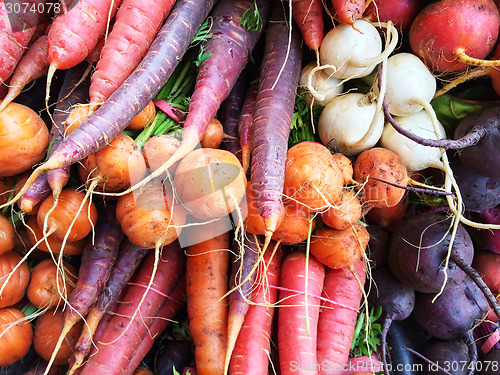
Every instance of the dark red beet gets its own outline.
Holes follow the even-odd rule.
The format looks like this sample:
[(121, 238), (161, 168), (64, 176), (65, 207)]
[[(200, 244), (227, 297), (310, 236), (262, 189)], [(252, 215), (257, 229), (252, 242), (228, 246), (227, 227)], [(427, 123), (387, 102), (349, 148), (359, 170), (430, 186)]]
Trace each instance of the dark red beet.
[(372, 263), (372, 267), (379, 268), (387, 265), (387, 255), (390, 237), (390, 232), (382, 227), (375, 225), (368, 225), (366, 228), (370, 236), (368, 246), (366, 251), (369, 259)]
[(500, 106), (491, 107), (478, 111), (462, 120), (455, 130), (454, 137), (458, 138), (462, 137), (475, 127), (480, 126), (485, 128), (487, 133), (476, 145), (464, 148), (458, 154), (463, 164), (472, 171), (482, 176), (496, 180), (500, 180), (500, 156), (498, 152), (500, 141)]
[[(450, 220), (442, 214), (420, 214), (404, 221), (392, 234), (388, 256), (388, 262), (391, 270), (397, 279), (417, 291), (427, 293), (435, 293), (439, 291), (444, 281), (444, 261), (448, 252), (448, 248), (451, 235), (449, 231), (450, 227)], [(453, 247), (468, 266), (473, 262), (473, 245), (469, 235), (463, 226), (459, 224)], [(465, 277), (465, 273), (451, 261), (447, 270), (448, 279), (452, 279), (458, 282)]]
[(465, 208), (468, 211), (481, 211), (490, 209), (500, 204), (500, 180), (482, 176), (465, 167), (457, 155), (450, 155), (449, 160), (454, 176), (459, 187)]
[(382, 331), (382, 351), (384, 367), (384, 374), (389, 375), (386, 356), (387, 334), (390, 326), (393, 320), (403, 320), (409, 317), (413, 310), (415, 303), (415, 291), (411, 288), (398, 281), (392, 274), (388, 268), (384, 267), (375, 269), (372, 273), (372, 277), (375, 285), (368, 297), (369, 301), (376, 306), (381, 306), (384, 314), (384, 321)]
[(487, 301), (482, 292), (470, 278), (466, 277), (460, 282), (449, 281), (449, 287), (433, 302), (436, 294), (432, 293), (416, 293), (416, 300), (414, 310), (414, 315), (419, 325), (428, 333), (437, 338), (444, 340), (454, 340), (462, 337), (467, 331), (471, 330), (478, 321), (483, 318), (487, 311), (489, 306)]
[(436, 364), (424, 363), (421, 375), (434, 375), (438, 373), (436, 369), (438, 365), (454, 375), (464, 375), (468, 372), (469, 358), (469, 348), (467, 344), (464, 340), (442, 340), (434, 338), (428, 341), (420, 353), (425, 357)]

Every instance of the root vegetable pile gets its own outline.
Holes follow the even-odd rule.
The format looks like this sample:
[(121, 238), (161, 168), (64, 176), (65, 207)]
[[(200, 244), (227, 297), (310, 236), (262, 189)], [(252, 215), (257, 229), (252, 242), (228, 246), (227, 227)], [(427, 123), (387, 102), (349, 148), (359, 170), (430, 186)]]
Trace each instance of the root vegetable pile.
[(0, 1), (0, 306), (0, 373), (57, 375), (186, 374), (212, 375), (283, 374), (387, 375), (394, 374), (497, 374), (500, 345), (500, 179), (499, 1), (489, 0), (280, 0), (138, 0), (22, 1)]

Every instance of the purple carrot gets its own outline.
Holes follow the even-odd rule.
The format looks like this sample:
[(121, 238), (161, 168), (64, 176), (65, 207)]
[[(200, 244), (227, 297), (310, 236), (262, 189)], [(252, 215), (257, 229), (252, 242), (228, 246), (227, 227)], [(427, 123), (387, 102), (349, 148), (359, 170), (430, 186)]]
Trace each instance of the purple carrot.
[[(64, 128), (64, 123), (68, 116), (72, 107), (77, 104), (88, 100), (88, 94), (90, 79), (80, 83), (80, 81), (86, 70), (85, 63), (81, 63), (73, 68), (69, 69), (66, 74), (59, 94), (58, 103), (55, 108), (53, 116), (54, 123), (51, 129), (50, 135), (50, 139), (53, 145), (49, 152), (49, 157), (54, 154), (63, 140)], [(57, 197), (69, 179), (70, 171), (70, 166), (62, 168), (46, 171), (48, 183), (52, 190), (53, 194)]]
[(134, 245), (126, 237), (122, 243), (116, 261), (103, 291), (88, 313), (82, 334), (80, 336), (74, 348), (74, 352), (71, 359), (69, 375), (77, 368), (80, 367), (84, 360), (90, 352), (92, 347), (92, 341), (98, 325), (107, 311), (115, 302), (138, 267), (145, 256), (150, 250)]
[(137, 68), (129, 77), (90, 117), (63, 140), (55, 152), (49, 157), (47, 161), (35, 169), (23, 188), (7, 205), (11, 204), (18, 199), (41, 172), (72, 165), (103, 148), (123, 130), (127, 127), (131, 121), (156, 95), (166, 82), (186, 51), (202, 23), (206, 18), (216, 0), (178, 0), (152, 44), (148, 52)]
[[(114, 315), (117, 311), (119, 305), (119, 301), (123, 294), (119, 294), (117, 302), (116, 300), (110, 307), (107, 312), (100, 320), (96, 328), (92, 339), (94, 343), (98, 342), (100, 338), (106, 329), (108, 324), (111, 320)], [(72, 356), (70, 359), (70, 366), (67, 375), (78, 375), (83, 371), (83, 366), (78, 367), (74, 367), (72, 362), (73, 358)], [(92, 343), (89, 344), (92, 345)], [(88, 359), (88, 357), (85, 358)]]
[(252, 144), (251, 140), (252, 138), (252, 128), (257, 95), (259, 88), (259, 82), (255, 81), (250, 86), (247, 92), (238, 122), (238, 132), (241, 151), (242, 155), (241, 157), (244, 170), (246, 174), (250, 164), (250, 159)]
[(157, 315), (154, 318), (148, 331), (138, 347), (122, 375), (132, 375), (152, 347), (158, 335), (162, 333), (175, 316), (185, 304), (186, 298), (186, 279), (184, 275), (172, 290), (160, 308)]
[(252, 133), (252, 166), (251, 175), (252, 187), (256, 197), (257, 206), (266, 226), (266, 243), (268, 243), (278, 224), (281, 209), (286, 155), (288, 147), (288, 141), (294, 108), (296, 92), (301, 69), (302, 53), (300, 32), (295, 28), (290, 39), (288, 26), (281, 3), (276, 3), (266, 32), (265, 49), (262, 62), (259, 86), (256, 102)]
[[(53, 154), (57, 148), (64, 132), (63, 123), (68, 115), (70, 107), (87, 99), (88, 97), (88, 85), (83, 85), (69, 96), (63, 100), (73, 88), (80, 78), (85, 68), (84, 62), (66, 72), (62, 86), (59, 95), (59, 100), (54, 110), (53, 117), (54, 122), (51, 128), (49, 139), (52, 146), (49, 151), (49, 155)], [(19, 205), (23, 212), (30, 213), (35, 205), (43, 200), (50, 195), (51, 191), (58, 195), (69, 179), (70, 167), (46, 171), (38, 176), (22, 196)]]
[(24, 193), (20, 200), (19, 205), (20, 209), (27, 214), (31, 214), (35, 206), (46, 198), (51, 194), (51, 190), (46, 177), (46, 173), (40, 174), (30, 186), (28, 190)]
[[(242, 245), (237, 241), (234, 242), (234, 250), (236, 254), (240, 254), (240, 256), (232, 262), (232, 272), (230, 280), (230, 290), (237, 288), (229, 297), (228, 320), (227, 336), (228, 341), (225, 367), (228, 368), (232, 353), (239, 333), (250, 305), (247, 301), (251, 299), (252, 290), (254, 286), (255, 274), (252, 270), (259, 257), (259, 250), (262, 244), (257, 244), (258, 238), (248, 232)], [(243, 245), (243, 249), (239, 248)]]
[(152, 323), (166, 297), (181, 278), (185, 265), (185, 257), (184, 252), (180, 247), (179, 242), (176, 241), (163, 248), (161, 258), (157, 252), (149, 252), (133, 280), (127, 288), (126, 292), (119, 305), (116, 313), (108, 324), (95, 348), (90, 355), (88, 360), (83, 368), (81, 375), (117, 375), (123, 373), (140, 343), (148, 333), (148, 329)]
[(120, 225), (116, 219), (116, 205), (108, 203), (100, 208), (95, 233), (95, 239), (87, 244), (83, 251), (79, 271), (78, 280), (68, 300), (68, 307), (65, 311), (63, 328), (49, 364), (49, 368), (57, 353), (62, 342), (69, 331), (78, 321), (86, 316), (92, 306), (104, 289), (117, 256), (119, 247), (124, 237), (124, 235)]
[(238, 138), (238, 120), (243, 104), (248, 84), (248, 79), (249, 75), (248, 68), (245, 68), (241, 73), (227, 98), (221, 103), (217, 116), (223, 127), (224, 135), (220, 148), (232, 152), (241, 161), (242, 158), (240, 144)]
[[(228, 96), (247, 63), (249, 56), (259, 37), (261, 31), (252, 31), (241, 25), (243, 14), (254, 6), (254, 0), (221, 0), (212, 13), (213, 25), (210, 32), (212, 36), (208, 40), (205, 45), (205, 51), (210, 54), (200, 65), (196, 83), (190, 102), (187, 116), (183, 126), (182, 142), (180, 146), (167, 162), (131, 189), (139, 187), (168, 170), (174, 164), (196, 148), (203, 136), (210, 122), (214, 117), (219, 109), (221, 104)], [(262, 19), (267, 21), (268, 9), (268, 0), (255, 0)]]

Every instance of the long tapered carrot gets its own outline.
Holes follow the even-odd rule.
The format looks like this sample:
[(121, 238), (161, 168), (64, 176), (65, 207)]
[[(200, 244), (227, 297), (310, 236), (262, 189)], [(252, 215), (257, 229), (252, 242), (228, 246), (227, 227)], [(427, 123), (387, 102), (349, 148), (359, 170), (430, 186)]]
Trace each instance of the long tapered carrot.
[(74, 348), (74, 352), (70, 362), (70, 368), (68, 375), (72, 374), (83, 362), (92, 349), (92, 341), (98, 325), (109, 309), (115, 302), (125, 288), (125, 284), (129, 281), (135, 271), (145, 256), (151, 250), (134, 245), (126, 238), (121, 244), (117, 258), (107, 282), (106, 286), (86, 317), (86, 323), (81, 335)]
[(52, 79), (56, 70), (63, 70), (71, 68), (84, 61), (89, 54), (96, 46), (99, 40), (104, 34), (117, 9), (121, 3), (121, 0), (73, 0), (60, 5), (56, 12), (56, 17), (52, 22), (48, 35), (48, 53), (49, 68), (47, 76), (47, 86), (46, 101), (48, 101), (49, 91)]
[[(322, 309), (319, 317), (317, 329), (317, 363), (324, 363), (325, 374), (337, 375), (342, 374), (345, 365), (348, 359), (354, 333), (356, 323), (357, 313), (361, 301), (366, 275), (366, 270), (364, 260), (359, 259), (350, 267), (346, 267), (334, 270), (327, 268), (323, 293)], [(326, 302), (329, 300), (333, 302)]]
[(300, 29), (306, 45), (314, 51), (318, 51), (324, 36), (323, 5), (322, 0), (297, 0), (292, 3), (293, 20), (296, 22)]
[[(96, 346), (82, 370), (81, 375), (121, 375), (128, 365), (142, 339), (147, 332), (162, 303), (170, 291), (177, 283), (185, 268), (185, 256), (177, 240), (164, 247), (159, 260), (154, 251), (150, 252), (144, 260), (138, 272), (129, 286), (116, 312), (107, 325)], [(155, 272), (155, 263), (157, 267)]]
[(255, 277), (257, 273), (254, 273), (247, 278), (258, 259), (261, 246), (259, 238), (247, 233), (243, 242), (243, 251), (240, 251), (240, 245), (236, 240), (234, 244), (235, 253), (240, 255), (231, 264), (232, 269), (231, 274), (230, 289), (237, 289), (229, 295), (229, 305), (228, 314), (227, 335), (228, 339), (225, 366), (226, 372), (230, 361), (232, 352), (249, 308), (250, 306), (249, 301), (251, 297)]
[(133, 71), (143, 58), (166, 17), (174, 5), (175, 0), (124, 0), (116, 14), (115, 22), (103, 48), (101, 55), (91, 79), (90, 94), (90, 103), (96, 104), (104, 102), (125, 80)]
[(0, 49), (0, 83), (5, 84), (11, 75), (34, 34), (40, 17), (38, 12), (22, 12), (16, 11), (16, 7), (21, 7), (18, 9), (23, 9), (25, 5), (36, 10), (44, 6), (45, 0), (30, 0), (24, 2), (22, 6), (20, 1), (0, 2), (0, 45), (2, 46)]
[(278, 345), (281, 375), (297, 374), (298, 365), (313, 364), (308, 368), (311, 374), (318, 374), (317, 365), (318, 361), (316, 352), (317, 346), (317, 326), (320, 308), (320, 296), (324, 283), (325, 271), (324, 266), (311, 256), (307, 259), (306, 253), (296, 252), (288, 255), (283, 261), (280, 282), (281, 291), (279, 295), (280, 305), (278, 313)]
[(82, 259), (77, 283), (68, 300), (69, 307), (64, 311), (64, 324), (53, 354), (49, 363), (50, 368), (61, 344), (63, 340), (73, 326), (87, 315), (91, 307), (103, 290), (109, 276), (112, 265), (115, 261), (119, 246), (124, 237), (123, 233), (120, 226), (115, 217), (116, 205), (109, 204), (100, 210), (95, 243), (90, 243), (86, 246), (82, 255)]
[(231, 152), (241, 161), (241, 150), (238, 138), (238, 120), (243, 104), (248, 84), (249, 76), (248, 68), (243, 70), (227, 98), (221, 104), (217, 116), (223, 127), (225, 138), (223, 138), (221, 143), (220, 148)]
[(281, 249), (277, 249), (274, 253), (274, 245), (266, 250), (264, 257), (264, 262), (261, 263), (256, 278), (257, 282), (251, 300), (251, 304), (247, 313), (232, 355), (229, 370), (229, 375), (260, 375), (267, 374), (269, 362), (269, 354), (271, 350), (271, 333), (273, 322), (274, 311), (277, 300), (282, 256)]
[(266, 225), (266, 236), (268, 240), (277, 228), (281, 212), (286, 154), (288, 147), (288, 137), (290, 132), (295, 100), (296, 90), (301, 68), (302, 54), (300, 33), (293, 28), (291, 34), (281, 5), (276, 3), (266, 33), (266, 42), (255, 108), (252, 132), (252, 166), (251, 175), (252, 187), (255, 194), (259, 211)]
[(56, 169), (71, 165), (83, 159), (87, 156), (103, 148), (127, 126), (132, 120), (155, 96), (166, 82), (186, 51), (203, 21), (204, 21), (216, 0), (178, 0), (164, 24), (158, 33), (148, 52), (137, 68), (111, 96), (107, 101), (96, 110), (90, 117), (63, 140), (54, 154), (43, 164), (34, 171), (21, 190), (6, 206), (14, 203), (42, 171)]
[(157, 316), (155, 316), (148, 331), (140, 343), (128, 365), (128, 366), (122, 375), (132, 375), (134, 371), (140, 364), (146, 355), (154, 345), (155, 340), (162, 333), (182, 307), (185, 307), (186, 281), (185, 274), (169, 293), (168, 296), (162, 304), (158, 312)]
[(238, 133), (242, 156), (241, 155), (243, 170), (247, 173), (250, 163), (250, 158), (252, 145), (251, 141), (254, 112), (255, 108), (255, 104), (259, 86), (258, 81), (252, 83), (248, 89), (243, 105), (238, 121)]
[(23, 88), (30, 82), (42, 77), (47, 73), (49, 64), (47, 58), (47, 35), (42, 35), (29, 47), (23, 56), (19, 61), (12, 75), (9, 85), (9, 90), (7, 95), (0, 104), (0, 112), (20, 94)]
[(214, 374), (223, 374), (227, 340), (227, 317), (228, 313), (227, 298), (222, 298), (228, 290), (229, 238), (229, 231), (211, 239), (188, 247), (187, 251), (186, 276), (187, 287), (186, 289), (190, 332), (195, 346), (195, 356), (197, 375)]

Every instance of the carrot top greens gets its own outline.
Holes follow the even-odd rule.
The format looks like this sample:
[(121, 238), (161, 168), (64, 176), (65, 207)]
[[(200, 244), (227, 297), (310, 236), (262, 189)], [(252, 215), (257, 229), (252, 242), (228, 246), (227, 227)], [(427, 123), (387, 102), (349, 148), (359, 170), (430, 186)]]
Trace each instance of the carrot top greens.
[(351, 349), (351, 357), (369, 356), (376, 352), (379, 345), (380, 345), (381, 331), (381, 324), (376, 323), (382, 314), (382, 307), (372, 307), (369, 314), (369, 326), (368, 335), (366, 335), (365, 324), (366, 326), (366, 318), (365, 309), (364, 307), (360, 310), (356, 324)]
[(250, 31), (254, 31), (261, 32), (263, 28), (263, 20), (261, 16), (257, 5), (256, 0), (254, 0), (253, 6), (243, 13), (243, 15), (240, 20), (240, 25), (246, 28)]
[[(166, 83), (158, 93), (156, 99), (164, 100), (171, 106), (182, 113), (188, 110), (191, 96), (194, 90), (197, 76), (197, 68), (211, 53), (204, 51), (204, 43), (212, 36), (210, 32), (212, 24), (208, 18), (202, 25), (193, 39), (190, 48), (187, 52)], [(153, 136), (165, 134), (169, 133), (174, 136), (179, 136), (183, 125), (160, 110), (158, 110), (152, 123), (136, 136), (135, 140), (140, 150), (146, 141)]]
[(321, 112), (321, 108), (313, 108), (311, 112), (311, 106), (307, 103), (302, 94), (297, 94), (295, 103), (294, 112), (292, 117), (291, 130), (289, 137), (288, 146), (291, 147), (294, 145), (304, 141), (315, 141), (315, 136), (313, 128), (317, 123)]

